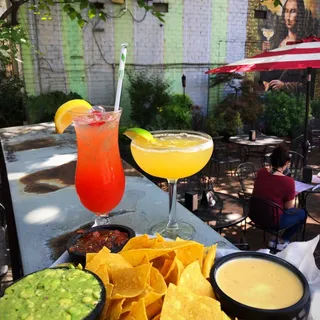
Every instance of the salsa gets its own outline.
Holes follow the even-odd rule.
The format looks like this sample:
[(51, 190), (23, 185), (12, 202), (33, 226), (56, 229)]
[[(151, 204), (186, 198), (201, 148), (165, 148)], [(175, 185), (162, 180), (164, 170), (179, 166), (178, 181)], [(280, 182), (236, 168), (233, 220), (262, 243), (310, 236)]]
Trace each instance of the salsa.
[(73, 320), (78, 320), (83, 319), (90, 314), (101, 300), (102, 290), (100, 283), (91, 273), (76, 269), (57, 268), (59, 269), (46, 269), (27, 276), (18, 281), (6, 289), (4, 296), (0, 300), (0, 315), (1, 320), (11, 320), (20, 319), (33, 320), (37, 319), (46, 320), (58, 319)]
[(95, 231), (83, 234), (83, 236), (78, 239), (74, 245), (69, 248), (69, 252), (93, 253), (98, 253), (104, 246), (111, 250), (124, 245), (128, 241), (129, 237), (127, 232), (122, 232), (116, 229), (117, 230), (103, 230)]

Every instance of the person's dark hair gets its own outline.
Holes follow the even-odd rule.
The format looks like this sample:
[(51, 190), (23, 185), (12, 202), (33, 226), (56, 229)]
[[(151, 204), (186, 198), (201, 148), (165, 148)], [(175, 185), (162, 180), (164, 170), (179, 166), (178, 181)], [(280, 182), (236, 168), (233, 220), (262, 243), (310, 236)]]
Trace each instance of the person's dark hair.
[[(304, 0), (295, 0), (297, 3), (297, 16), (296, 23), (293, 29), (293, 32), (296, 33), (297, 39), (298, 40), (306, 36), (305, 32), (306, 32), (305, 28), (305, 24), (304, 22), (306, 11), (305, 7)], [(288, 0), (286, 0), (286, 1), (283, 6), (282, 12), (282, 16), (283, 30), (285, 30), (285, 34), (286, 33), (284, 37), (287, 36), (288, 31), (286, 27), (285, 18), (285, 10)]]
[(271, 158), (271, 165), (273, 169), (277, 169), (284, 166), (286, 162), (290, 160), (290, 156), (288, 150), (288, 149), (285, 145), (281, 144), (274, 148), (270, 158)]

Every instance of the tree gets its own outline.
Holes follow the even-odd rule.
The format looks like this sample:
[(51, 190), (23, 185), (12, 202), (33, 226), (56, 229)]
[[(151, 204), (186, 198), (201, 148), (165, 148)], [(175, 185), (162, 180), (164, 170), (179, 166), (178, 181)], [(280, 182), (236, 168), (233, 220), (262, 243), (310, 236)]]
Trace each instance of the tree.
[[(0, 17), (0, 68), (6, 65), (12, 61), (12, 59), (17, 59), (17, 45), (24, 44), (29, 44), (25, 31), (19, 24), (18, 17), (18, 12), (22, 5), (27, 5), (29, 10), (32, 10), (36, 15), (40, 15), (42, 20), (52, 20), (51, 13), (51, 9), (55, 4), (54, 0), (40, 0), (35, 4), (29, 0), (9, 0), (10, 5), (6, 11), (4, 11)], [(107, 14), (98, 8), (96, 3), (85, 0), (59, 0), (62, 6), (62, 10), (68, 15), (71, 20), (76, 20), (79, 26), (82, 27), (90, 20), (97, 17), (104, 21), (108, 18)], [(148, 6), (144, 0), (137, 0), (139, 6), (147, 11), (149, 11), (160, 20), (164, 22), (162, 13), (154, 11), (152, 6)]]

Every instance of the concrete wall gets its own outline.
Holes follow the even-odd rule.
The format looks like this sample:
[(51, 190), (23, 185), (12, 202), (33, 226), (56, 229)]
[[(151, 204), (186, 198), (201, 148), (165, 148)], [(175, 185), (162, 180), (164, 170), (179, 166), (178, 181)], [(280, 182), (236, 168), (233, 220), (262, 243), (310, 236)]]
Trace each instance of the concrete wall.
[[(265, 6), (261, 5), (259, 0), (167, 0), (169, 7), (169, 12), (165, 14), (165, 23), (161, 23), (158, 19), (138, 7), (136, 0), (127, 0), (127, 12), (121, 12), (125, 5), (112, 4), (111, 0), (102, 0), (109, 17), (106, 22), (94, 20), (81, 29), (63, 13), (58, 3), (53, 7), (53, 21), (42, 21), (25, 8), (21, 12), (20, 22), (27, 27), (29, 36), (33, 44), (33, 48), (22, 47), (23, 68), (27, 93), (33, 95), (55, 90), (77, 92), (94, 104), (113, 104), (114, 100), (121, 43), (129, 43), (127, 62), (127, 69), (146, 69), (151, 72), (159, 72), (172, 83), (173, 92), (182, 93), (181, 77), (184, 73), (187, 78), (186, 92), (206, 113), (226, 92), (220, 88), (208, 89), (208, 76), (204, 74), (209, 68), (232, 62), (261, 51), (261, 44), (264, 39), (261, 33), (261, 26), (269, 21), (273, 22), (281, 17), (281, 8), (274, 9), (269, 0), (264, 2)], [(121, 105), (124, 109), (123, 119), (129, 121), (130, 107), (127, 90), (127, 81), (125, 77)], [(320, 0), (305, 0), (315, 18), (320, 14)], [(254, 18), (254, 9), (268, 10), (268, 19), (260, 21)], [(42, 53), (38, 55), (34, 49)]]

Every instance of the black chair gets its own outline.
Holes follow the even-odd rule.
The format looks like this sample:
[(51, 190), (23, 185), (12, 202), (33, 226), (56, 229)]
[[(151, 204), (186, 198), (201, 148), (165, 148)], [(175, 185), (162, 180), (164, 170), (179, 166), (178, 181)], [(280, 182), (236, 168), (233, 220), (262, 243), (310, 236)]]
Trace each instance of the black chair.
[(296, 180), (302, 180), (303, 162), (303, 158), (304, 158), (300, 153), (293, 151), (290, 150), (289, 152), (290, 158), (290, 169), (289, 167), (290, 172), (289, 176), (293, 177)]
[(290, 150), (297, 152), (302, 152), (302, 143), (304, 140), (304, 135), (302, 134), (298, 136), (291, 141), (289, 145)]
[(241, 188), (242, 193), (252, 193), (254, 183), (256, 176), (255, 168), (253, 163), (251, 162), (244, 162), (239, 165), (236, 170), (236, 174), (238, 177)]
[(209, 177), (211, 177), (212, 171), (212, 162), (215, 166), (215, 170), (217, 177), (217, 182), (219, 181), (220, 173), (220, 169), (221, 165), (226, 165), (224, 166), (229, 167), (229, 170), (232, 171), (232, 167), (231, 169), (232, 164), (241, 162), (240, 158), (233, 155), (227, 143), (223, 141), (223, 137), (219, 137), (219, 139), (215, 138), (213, 138), (214, 142), (214, 149), (212, 157), (210, 161), (211, 161), (209, 175)]
[[(264, 241), (265, 239), (265, 231), (276, 237), (274, 251), (277, 251), (277, 245), (279, 237), (279, 233), (297, 224), (293, 224), (285, 228), (279, 228), (279, 218), (281, 214), (284, 214), (284, 210), (280, 206), (275, 203), (252, 195), (249, 199), (249, 209), (248, 216), (250, 220), (248, 223), (249, 224), (264, 231)], [(306, 219), (303, 225), (302, 236), (302, 241), (304, 240), (306, 221)]]

